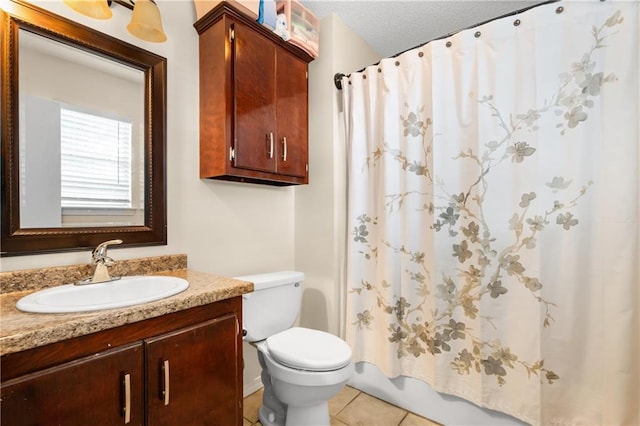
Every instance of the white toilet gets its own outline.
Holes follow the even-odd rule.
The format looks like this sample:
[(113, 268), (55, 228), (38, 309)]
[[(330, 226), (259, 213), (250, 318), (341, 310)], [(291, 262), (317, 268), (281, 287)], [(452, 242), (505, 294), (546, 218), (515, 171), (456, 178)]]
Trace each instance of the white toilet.
[(341, 339), (329, 333), (300, 327), (291, 328), (300, 312), (304, 273), (287, 271), (238, 277), (236, 278), (254, 283), (254, 292), (243, 295), (243, 318), (244, 340), (254, 345), (258, 351), (258, 357), (262, 370), (261, 377), (264, 387), (263, 404), (259, 411), (260, 422), (265, 426), (329, 426), (328, 400), (341, 390), (354, 371), (350, 347)]

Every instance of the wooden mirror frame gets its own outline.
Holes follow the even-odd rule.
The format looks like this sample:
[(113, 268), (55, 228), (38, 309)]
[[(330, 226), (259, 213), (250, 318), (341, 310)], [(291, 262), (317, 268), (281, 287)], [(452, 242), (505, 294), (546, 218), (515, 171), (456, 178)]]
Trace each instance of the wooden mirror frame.
[[(1, 230), (0, 256), (9, 256), (91, 249), (106, 240), (122, 239), (125, 246), (163, 245), (167, 243), (165, 158), (166, 140), (166, 59), (162, 57), (82, 25), (20, 0), (0, 1), (0, 41), (1, 45), (0, 74), (2, 81), (0, 88), (0, 115), (2, 143)], [(144, 137), (145, 209), (143, 226), (38, 228), (20, 228), (19, 147), (19, 105), (18, 82), (19, 28), (139, 70), (144, 73), (145, 84), (144, 117), (145, 128)]]

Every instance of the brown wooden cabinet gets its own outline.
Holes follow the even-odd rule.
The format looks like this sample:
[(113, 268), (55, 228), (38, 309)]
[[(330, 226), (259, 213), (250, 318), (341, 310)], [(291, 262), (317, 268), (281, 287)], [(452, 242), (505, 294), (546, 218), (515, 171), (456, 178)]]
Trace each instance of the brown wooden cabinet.
[(240, 327), (241, 321), (241, 299), (235, 298), (187, 310), (2, 357), (1, 411), (3, 425), (119, 425), (190, 425), (242, 425), (242, 360)]
[(2, 423), (8, 425), (110, 425), (125, 424), (125, 418), (132, 425), (143, 425), (143, 390), (142, 343), (137, 343), (80, 359), (22, 376), (2, 383)]
[(216, 424), (238, 424), (238, 419), (231, 418), (228, 414), (236, 412), (238, 404), (238, 388), (230, 385), (235, 382), (237, 373), (235, 369), (237, 354), (227, 349), (234, 347), (237, 334), (236, 316), (230, 314), (210, 321), (153, 338), (145, 340), (146, 358), (146, 369), (149, 373), (147, 383), (148, 388), (147, 397), (148, 420), (146, 424), (157, 426)]
[(279, 185), (308, 184), (308, 64), (312, 59), (306, 52), (284, 41), (267, 29), (239, 12), (227, 2), (223, 2), (193, 25), (199, 33), (200, 65), (200, 177)]

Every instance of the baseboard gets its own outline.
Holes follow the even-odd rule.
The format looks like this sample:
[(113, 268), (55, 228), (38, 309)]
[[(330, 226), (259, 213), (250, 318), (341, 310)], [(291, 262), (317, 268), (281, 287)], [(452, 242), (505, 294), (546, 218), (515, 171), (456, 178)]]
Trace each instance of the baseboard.
[(244, 398), (254, 393), (263, 387), (263, 385), (260, 377), (258, 376), (249, 382), (243, 384), (243, 398)]

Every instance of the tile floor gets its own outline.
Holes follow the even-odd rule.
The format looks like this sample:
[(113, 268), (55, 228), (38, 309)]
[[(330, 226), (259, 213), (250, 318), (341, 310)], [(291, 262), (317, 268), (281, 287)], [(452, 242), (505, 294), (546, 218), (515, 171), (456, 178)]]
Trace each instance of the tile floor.
[[(329, 409), (331, 420), (331, 426), (439, 426), (439, 424), (373, 397), (352, 387), (346, 386), (341, 392), (329, 401)], [(262, 389), (244, 399), (244, 426), (261, 426), (258, 416), (258, 410), (261, 404), (262, 396)]]

